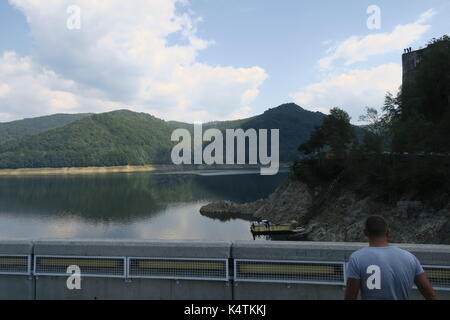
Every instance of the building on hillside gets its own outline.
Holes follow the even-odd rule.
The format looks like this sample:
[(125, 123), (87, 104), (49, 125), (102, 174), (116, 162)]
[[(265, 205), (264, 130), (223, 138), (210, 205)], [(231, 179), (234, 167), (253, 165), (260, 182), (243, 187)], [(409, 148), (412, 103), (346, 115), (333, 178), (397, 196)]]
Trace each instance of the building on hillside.
[(402, 56), (403, 76), (403, 84), (413, 79), (414, 77), (414, 73), (417, 67), (423, 59), (424, 58), (424, 54), (427, 48), (416, 50), (414, 51), (410, 48), (406, 49), (405, 48), (405, 52)]

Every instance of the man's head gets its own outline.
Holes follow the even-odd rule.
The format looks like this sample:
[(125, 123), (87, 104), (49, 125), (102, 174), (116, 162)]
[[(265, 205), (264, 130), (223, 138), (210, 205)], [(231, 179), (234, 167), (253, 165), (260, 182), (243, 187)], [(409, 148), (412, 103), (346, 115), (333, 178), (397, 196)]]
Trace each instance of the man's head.
[(365, 223), (365, 228), (364, 233), (369, 239), (378, 239), (383, 238), (387, 239), (389, 235), (389, 227), (387, 222), (383, 217), (379, 216), (372, 216), (368, 217)]

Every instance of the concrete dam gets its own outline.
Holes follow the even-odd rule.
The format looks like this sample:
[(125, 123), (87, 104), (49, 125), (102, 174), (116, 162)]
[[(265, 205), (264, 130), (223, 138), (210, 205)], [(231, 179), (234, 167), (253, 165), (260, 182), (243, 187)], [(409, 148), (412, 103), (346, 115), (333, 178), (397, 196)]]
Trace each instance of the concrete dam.
[[(0, 299), (37, 300), (59, 299), (82, 300), (115, 300), (119, 299), (158, 300), (319, 300), (324, 299), (343, 300), (346, 280), (346, 265), (351, 253), (367, 245), (360, 243), (271, 242), (238, 241), (234, 242), (183, 241), (73, 240), (0, 240)], [(430, 245), (402, 244), (398, 246), (415, 254), (423, 265), (440, 299), (450, 299), (450, 245)], [(67, 283), (72, 274), (67, 269), (72, 266), (78, 266), (81, 280), (79, 289), (69, 289)], [(421, 299), (418, 291), (414, 288), (411, 299)]]

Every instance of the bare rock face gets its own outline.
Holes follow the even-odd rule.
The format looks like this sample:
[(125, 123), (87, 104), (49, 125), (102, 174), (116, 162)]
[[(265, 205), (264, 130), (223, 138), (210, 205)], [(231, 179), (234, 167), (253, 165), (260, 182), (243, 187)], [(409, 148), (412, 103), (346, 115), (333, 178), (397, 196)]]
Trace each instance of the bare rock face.
[(255, 220), (267, 219), (275, 223), (287, 223), (295, 220), (300, 222), (307, 213), (312, 203), (312, 198), (306, 185), (297, 181), (288, 181), (279, 186), (275, 192), (266, 199), (262, 199), (251, 203), (239, 204), (228, 201), (221, 201), (209, 204), (200, 209), (201, 214), (210, 217), (227, 219), (231, 216), (244, 216), (248, 219)]
[(312, 190), (302, 182), (296, 181), (287, 181), (278, 187), (276, 191), (266, 199), (259, 200), (251, 203), (241, 204), (225, 201), (209, 204), (201, 209), (202, 214), (219, 219), (242, 218), (249, 220), (267, 219), (275, 223), (288, 223), (295, 219), (306, 228), (307, 241), (363, 242), (367, 240), (363, 233), (365, 219), (372, 215), (380, 215), (386, 218), (391, 227), (391, 242), (409, 243), (450, 244), (450, 203), (440, 209), (434, 209), (419, 201), (411, 201), (406, 197), (395, 204), (383, 203), (374, 196), (362, 197), (351, 190), (341, 190), (329, 196), (321, 197), (325, 193), (321, 190)]
[(447, 220), (438, 231), (440, 235), (440, 243), (443, 243), (450, 244), (450, 218), (447, 214)]
[(348, 191), (342, 193), (336, 198), (328, 202), (320, 212), (314, 217), (310, 221), (307, 226), (308, 239), (314, 241), (335, 241), (356, 242), (367, 241), (363, 233), (365, 219), (371, 215), (381, 215), (389, 222), (391, 233), (390, 238), (391, 242), (406, 243), (450, 244), (449, 227), (450, 229), (450, 204), (445, 208), (438, 210), (428, 208), (424, 205), (420, 204), (416, 201), (410, 205), (405, 206), (406, 201), (401, 205), (391, 205), (379, 202), (369, 197), (359, 200), (353, 192)]
[(266, 219), (276, 223), (288, 223), (295, 220), (301, 223), (307, 215), (312, 205), (313, 198), (310, 193), (306, 185), (297, 181), (288, 181), (281, 185), (274, 193), (270, 195), (268, 199), (262, 202), (262, 204), (254, 214), (254, 217), (261, 219)]
[(200, 210), (200, 213), (205, 216), (225, 221), (238, 218), (246, 220), (254, 220), (254, 213), (260, 208), (262, 204), (265, 200), (259, 200), (252, 203), (240, 204), (229, 201), (221, 201), (212, 203), (202, 207)]

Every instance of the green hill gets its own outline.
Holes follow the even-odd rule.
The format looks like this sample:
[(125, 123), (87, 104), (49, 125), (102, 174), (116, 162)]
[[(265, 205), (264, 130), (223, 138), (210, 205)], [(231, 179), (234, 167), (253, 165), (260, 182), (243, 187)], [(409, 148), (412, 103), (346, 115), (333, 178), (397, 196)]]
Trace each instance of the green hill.
[[(86, 116), (65, 126), (45, 131), (34, 135), (0, 143), (0, 168), (39, 168), (48, 167), (52, 168), (69, 167), (106, 166), (161, 164), (171, 163), (170, 156), (173, 144), (170, 140), (171, 133), (177, 128), (185, 128), (192, 129), (192, 124), (177, 122), (167, 122), (147, 114), (123, 110)], [(240, 120), (208, 123), (204, 125), (204, 129), (215, 127), (221, 130), (239, 128), (246, 130), (250, 128), (259, 129), (280, 129), (280, 161), (294, 161), (298, 156), (297, 147), (307, 139), (314, 126), (321, 124), (324, 118), (324, 114), (307, 111), (294, 104), (287, 104), (267, 111), (262, 115)]]
[(245, 123), (246, 123), (255, 118), (259, 117), (260, 116), (257, 116), (249, 118), (235, 120), (227, 121), (216, 121), (210, 122), (203, 124), (204, 131), (205, 130), (212, 128), (218, 129), (222, 131), (228, 129), (243, 128)]
[(313, 129), (324, 121), (325, 115), (319, 112), (312, 112), (304, 109), (293, 103), (287, 103), (279, 106), (275, 108), (271, 108), (262, 114), (251, 118), (228, 121), (216, 121), (203, 124), (203, 129), (216, 128), (222, 131), (229, 129), (241, 128), (245, 130), (252, 129), (258, 130), (261, 129), (280, 129), (280, 161), (285, 162), (296, 160), (299, 155), (298, 149), (299, 145), (308, 139)]
[(26, 136), (30, 136), (52, 129), (64, 126), (68, 124), (86, 117), (92, 114), (56, 114), (54, 115), (46, 116), (27, 119), (19, 120), (11, 122), (4, 123), (0, 123), (0, 143), (7, 141), (12, 140)]
[(0, 168), (80, 167), (87, 166), (103, 166), (136, 165), (166, 163), (170, 162), (170, 137), (173, 127), (164, 121), (143, 113), (135, 113), (130, 111), (122, 110), (108, 113), (98, 114), (89, 116), (63, 127), (54, 129), (29, 137), (7, 142), (0, 145)]
[(250, 119), (241, 124), (241, 127), (245, 130), (250, 128), (259, 129), (280, 129), (280, 161), (290, 161), (295, 160), (299, 157), (298, 149), (299, 145), (308, 139), (315, 126), (321, 125), (325, 117), (325, 115), (319, 112), (312, 112), (304, 109), (293, 103), (288, 104), (284, 104), (276, 108), (270, 109), (265, 112), (261, 115)]

